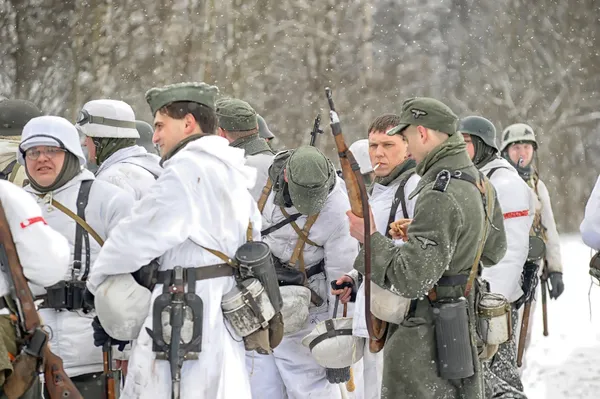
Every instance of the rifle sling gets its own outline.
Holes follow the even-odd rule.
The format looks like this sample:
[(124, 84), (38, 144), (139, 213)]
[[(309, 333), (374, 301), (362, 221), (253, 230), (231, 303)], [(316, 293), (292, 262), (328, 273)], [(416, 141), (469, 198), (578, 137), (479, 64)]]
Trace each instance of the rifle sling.
[(268, 228), (261, 231), (261, 234), (263, 237), (268, 235), (278, 230), (286, 225), (296, 221), (298, 218), (302, 216), (302, 214), (300, 213), (296, 213), (286, 218), (282, 221)]
[[(78, 215), (74, 213), (64, 205), (52, 198), (50, 204), (58, 209), (66, 215), (75, 221), (79, 227), (83, 229), (92, 236), (99, 245), (103, 247), (104, 241), (100, 236), (83, 218)], [(84, 183), (90, 182), (89, 186), (91, 189), (91, 182), (94, 180), (89, 180), (82, 183), (82, 188), (84, 185)], [(79, 204), (83, 204), (83, 201), (79, 200), (83, 198), (78, 198), (78, 208), (80, 208)], [(43, 199), (46, 196), (43, 194), (38, 194), (38, 198), (39, 197)], [(77, 257), (77, 251), (75, 251), (75, 257)], [(79, 191), (82, 192), (83, 188)]]

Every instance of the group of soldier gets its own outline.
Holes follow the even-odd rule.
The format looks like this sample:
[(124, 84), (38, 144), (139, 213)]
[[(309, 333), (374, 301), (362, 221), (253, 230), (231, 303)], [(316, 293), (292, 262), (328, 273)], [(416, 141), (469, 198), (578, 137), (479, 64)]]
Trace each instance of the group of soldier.
[[(23, 269), (50, 335), (50, 349), (62, 358), (67, 374), (85, 398), (106, 397), (102, 347), (111, 346), (123, 375), (122, 398), (430, 398), (525, 398), (517, 364), (517, 344), (524, 304), (534, 300), (535, 284), (526, 284), (526, 264), (534, 265), (533, 274), (546, 276), (554, 300), (564, 291), (559, 240), (547, 188), (535, 170), (536, 138), (532, 127), (521, 122), (504, 128), (498, 148), (495, 126), (480, 115), (459, 119), (449, 107), (435, 99), (419, 97), (406, 100), (398, 114), (382, 114), (369, 125), (364, 137), (350, 146), (368, 189), (370, 231), (365, 231), (365, 219), (352, 213), (347, 186), (332, 163), (317, 147), (307, 146), (275, 152), (269, 142), (274, 137), (264, 120), (246, 101), (220, 95), (217, 87), (202, 83), (180, 83), (149, 90), (145, 96), (154, 118), (152, 129), (137, 121), (131, 107), (123, 101), (100, 99), (85, 103), (75, 124), (56, 116), (46, 116), (27, 100), (0, 100), (0, 166), (2, 174), (0, 193)], [(312, 353), (317, 343), (304, 340), (318, 326), (337, 317), (338, 301), (347, 307), (353, 323), (352, 389)], [(269, 317), (250, 284), (245, 285), (239, 252), (247, 242), (267, 243), (278, 284), (261, 281), (273, 309)], [(508, 338), (497, 345), (481, 338), (478, 302), (486, 292), (499, 296), (507, 306)], [(14, 378), (12, 361), (20, 352), (10, 307), (1, 301), (0, 382)], [(364, 304), (377, 296), (399, 319), (386, 325), (383, 349), (373, 347)], [(240, 297), (261, 325), (244, 335), (244, 327), (225, 304)], [(450, 323), (461, 331), (464, 346), (447, 355), (445, 314), (454, 314)], [(370, 290), (365, 286), (367, 270), (363, 251), (366, 240), (371, 247)], [(176, 328), (173, 297), (184, 302), (181, 328)], [(22, 397), (41, 398), (45, 389), (38, 380)], [(543, 253), (531, 256), (531, 236), (546, 244)], [(11, 297), (8, 280), (0, 275), (0, 296)], [(138, 146), (138, 139), (152, 130), (152, 146)], [(174, 350), (169, 338), (173, 335), (189, 353)], [(328, 327), (332, 339), (347, 334)], [(180, 358), (174, 368), (173, 353)], [(457, 320), (464, 316), (464, 330)]]

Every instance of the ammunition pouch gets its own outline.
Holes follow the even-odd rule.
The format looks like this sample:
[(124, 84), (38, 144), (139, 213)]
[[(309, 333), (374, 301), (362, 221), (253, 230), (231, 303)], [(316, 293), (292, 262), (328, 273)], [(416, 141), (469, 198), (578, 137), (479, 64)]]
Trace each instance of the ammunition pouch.
[(133, 278), (135, 279), (138, 284), (146, 288), (152, 292), (157, 282), (159, 265), (157, 260), (153, 259), (148, 265), (142, 267), (138, 270), (132, 273)]
[(43, 299), (44, 301), (40, 306), (40, 308), (51, 308), (57, 310), (80, 310), (89, 311), (92, 309), (84, 302), (84, 293), (86, 285), (85, 281), (75, 280), (69, 281), (61, 281), (54, 285), (46, 288), (46, 294), (41, 296), (36, 297), (36, 299)]
[(590, 268), (589, 273), (590, 275), (598, 280), (600, 280), (600, 252), (598, 252), (591, 258), (589, 266)]

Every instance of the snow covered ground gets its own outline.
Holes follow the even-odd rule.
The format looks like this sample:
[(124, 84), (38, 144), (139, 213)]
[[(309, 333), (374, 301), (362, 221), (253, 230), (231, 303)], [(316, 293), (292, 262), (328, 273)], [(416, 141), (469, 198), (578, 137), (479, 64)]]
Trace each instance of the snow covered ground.
[[(525, 356), (523, 375), (523, 382), (529, 399), (560, 399), (564, 398), (583, 399), (600, 398), (600, 305), (600, 287), (593, 285), (589, 301), (588, 294), (590, 287), (590, 277), (588, 273), (588, 266), (592, 251), (585, 246), (578, 235), (567, 235), (562, 237), (562, 253), (564, 272), (565, 293), (556, 301), (548, 301), (549, 337), (544, 337), (542, 331), (542, 312), (539, 292), (537, 307), (533, 316), (534, 322), (531, 344)], [(590, 301), (592, 305), (592, 319), (590, 320)]]

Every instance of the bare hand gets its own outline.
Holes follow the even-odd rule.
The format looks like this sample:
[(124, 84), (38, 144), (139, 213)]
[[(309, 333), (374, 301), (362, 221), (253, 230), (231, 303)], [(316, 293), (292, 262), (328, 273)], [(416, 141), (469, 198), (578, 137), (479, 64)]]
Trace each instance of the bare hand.
[[(365, 239), (364, 230), (364, 219), (357, 216), (353, 214), (351, 210), (346, 212), (349, 219), (350, 231), (351, 236), (358, 240), (360, 243), (364, 243)], [(370, 224), (370, 235), (374, 234), (377, 230), (373, 216), (369, 206)]]
[[(336, 290), (332, 289), (331, 291), (332, 295), (340, 296), (340, 301), (343, 305), (349, 302), (351, 297), (352, 291), (352, 289), (348, 287), (344, 287), (346, 288)], [(340, 285), (345, 282), (348, 282), (354, 285), (354, 280), (350, 277), (346, 275), (344, 275), (336, 281), (336, 284)]]
[(408, 227), (412, 221), (412, 219), (403, 219), (405, 218), (392, 222), (389, 227), (390, 227), (389, 233), (393, 240), (397, 240), (401, 239), (406, 242), (408, 239), (407, 231)]

